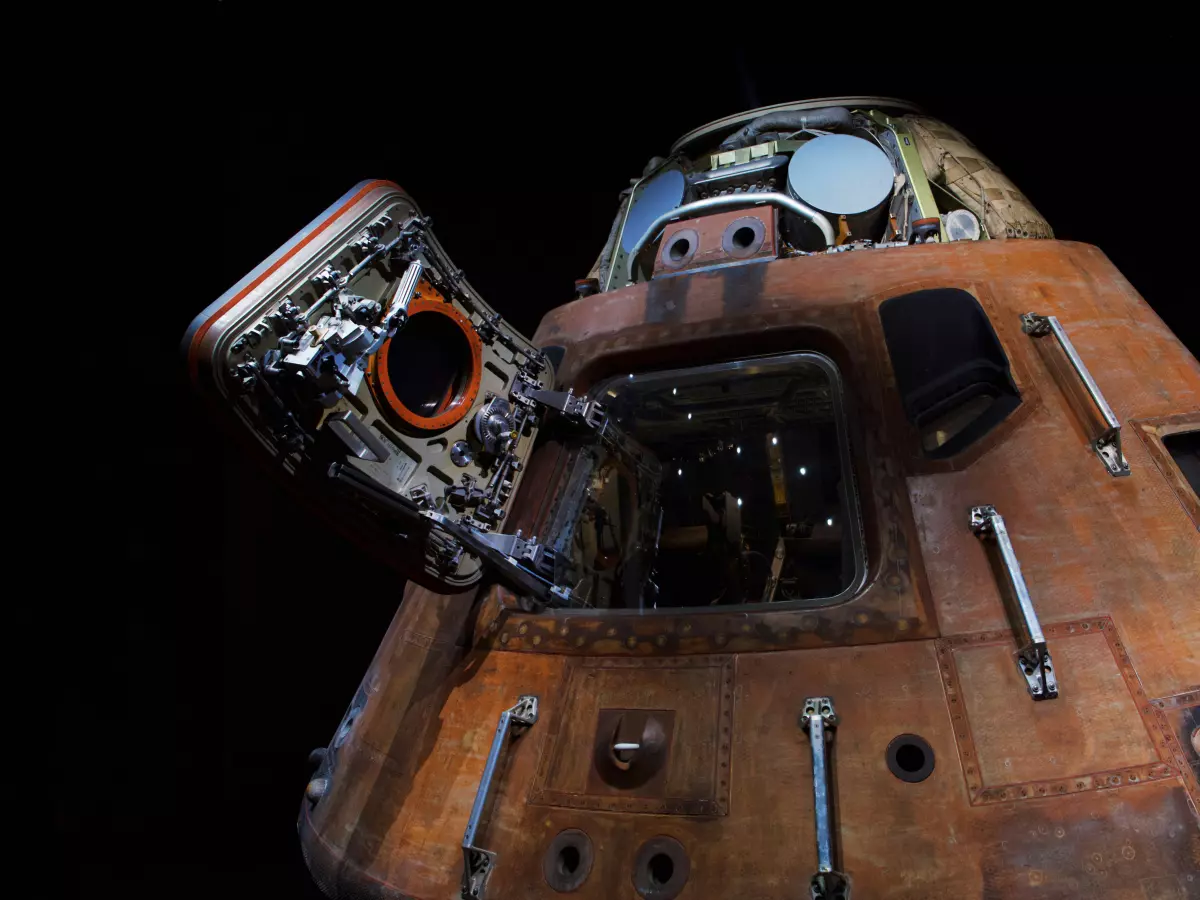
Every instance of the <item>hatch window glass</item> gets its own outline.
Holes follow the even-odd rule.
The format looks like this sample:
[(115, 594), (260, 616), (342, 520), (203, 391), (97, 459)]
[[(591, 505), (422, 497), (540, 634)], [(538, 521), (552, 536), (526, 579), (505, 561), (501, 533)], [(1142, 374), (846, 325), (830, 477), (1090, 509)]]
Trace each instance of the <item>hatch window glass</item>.
[(1008, 359), (983, 308), (973, 296), (962, 289), (944, 288), (919, 291), (886, 300), (878, 308), (889, 353), (905, 412), (920, 433), (922, 453), (931, 458), (946, 458), (957, 454), (988, 433), (1020, 405), (1020, 394), (1011, 376)]
[(554, 526), (557, 582), (572, 585), (575, 605), (604, 609), (672, 609), (774, 603), (825, 605), (849, 598), (863, 582), (865, 564), (858, 501), (851, 469), (841, 379), (831, 360), (812, 352), (653, 374), (626, 374), (601, 384), (591, 395), (604, 402), (623, 451), (601, 441), (577, 452)]

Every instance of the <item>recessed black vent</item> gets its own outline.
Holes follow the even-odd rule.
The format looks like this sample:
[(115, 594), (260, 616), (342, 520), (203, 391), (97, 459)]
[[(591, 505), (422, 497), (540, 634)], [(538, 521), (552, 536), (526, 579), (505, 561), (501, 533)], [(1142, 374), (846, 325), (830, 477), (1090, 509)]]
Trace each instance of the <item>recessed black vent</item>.
[(946, 458), (956, 455), (989, 432), (1020, 405), (1020, 395), (1011, 376), (1008, 359), (983, 308), (970, 293), (953, 287), (918, 291), (890, 299), (881, 304), (879, 312), (896, 380), (907, 417), (920, 430), (923, 454), (931, 458)]

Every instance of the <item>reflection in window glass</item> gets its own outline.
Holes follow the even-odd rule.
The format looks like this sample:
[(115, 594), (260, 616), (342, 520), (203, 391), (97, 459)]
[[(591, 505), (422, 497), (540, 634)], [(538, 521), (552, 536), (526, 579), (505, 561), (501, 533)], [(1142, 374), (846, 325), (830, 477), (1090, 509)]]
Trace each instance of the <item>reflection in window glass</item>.
[[(864, 568), (857, 500), (849, 465), (840, 380), (834, 367), (825, 357), (804, 353), (696, 369), (620, 377), (601, 385), (593, 395), (607, 403), (610, 419), (637, 447), (647, 465), (640, 470), (598, 444), (578, 451), (567, 489), (579, 502), (560, 502), (556, 577), (574, 586), (582, 604), (599, 608), (673, 608), (794, 601), (817, 605), (857, 589)], [(567, 510), (574, 523), (562, 520)]]

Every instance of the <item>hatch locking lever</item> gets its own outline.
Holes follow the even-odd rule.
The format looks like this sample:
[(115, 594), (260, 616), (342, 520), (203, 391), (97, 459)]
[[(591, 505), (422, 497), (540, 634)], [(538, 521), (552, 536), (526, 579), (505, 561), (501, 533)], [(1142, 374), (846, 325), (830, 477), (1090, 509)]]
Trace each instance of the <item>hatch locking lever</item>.
[(818, 867), (810, 882), (810, 900), (848, 900), (850, 893), (849, 881), (846, 874), (833, 870), (833, 847), (829, 795), (829, 783), (826, 754), (826, 731), (832, 736), (838, 721), (831, 697), (806, 698), (800, 722), (810, 736), (813, 765), (814, 803), (818, 856)]
[(538, 697), (534, 695), (521, 695), (515, 705), (501, 713), (463, 838), (462, 847), (464, 863), (461, 896), (462, 900), (483, 900), (487, 882), (495, 862), (495, 853), (476, 846), (479, 822), (488, 797), (500, 754), (510, 730), (517, 736), (536, 723), (538, 716)]
[(1029, 692), (1034, 700), (1055, 699), (1058, 695), (1058, 687), (1048, 647), (1003, 519), (994, 506), (984, 505), (971, 508), (970, 523), (972, 530), (981, 540), (990, 537), (995, 539), (1010, 581), (1018, 608), (1023, 620), (1027, 642), (1019, 651), (1017, 657), (1018, 667), (1027, 683)]

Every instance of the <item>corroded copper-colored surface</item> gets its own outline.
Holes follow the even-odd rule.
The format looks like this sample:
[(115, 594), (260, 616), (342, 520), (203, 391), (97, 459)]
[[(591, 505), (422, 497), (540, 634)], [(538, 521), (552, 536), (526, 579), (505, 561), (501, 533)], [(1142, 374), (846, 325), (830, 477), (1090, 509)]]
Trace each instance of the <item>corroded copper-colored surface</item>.
[[(858, 898), (1111, 897), (1143, 900), (1200, 895), (1196, 727), (1200, 696), (1200, 536), (1164, 466), (1129, 422), (1160, 422), (1200, 411), (1200, 367), (1097, 249), (1064, 242), (998, 242), (863, 252), (772, 262), (653, 282), (569, 305), (546, 317), (536, 343), (566, 348), (560, 372), (577, 389), (613, 372), (700, 364), (755, 353), (816, 349), (834, 358), (845, 378), (869, 562), (867, 589), (853, 601), (825, 610), (705, 611), (682, 615), (523, 614), (496, 588), (477, 602), (411, 588), (363, 685), (368, 702), (343, 746), (325, 798), (301, 811), (302, 839), (318, 881), (337, 896), (456, 897), (462, 870), (461, 840), (499, 715), (523, 693), (540, 696), (540, 720), (505, 746), (477, 842), (497, 855), (486, 897), (559, 897), (544, 878), (545, 853), (559, 832), (578, 828), (592, 840), (592, 867), (578, 897), (636, 898), (632, 868), (645, 841), (664, 836), (680, 842), (691, 865), (681, 897), (802, 897), (816, 864), (810, 747), (797, 718), (806, 696), (832, 696), (839, 716), (831, 748), (837, 862)], [(951, 461), (927, 461), (899, 403), (876, 309), (886, 298), (926, 287), (960, 287), (976, 295), (992, 320), (1022, 395), (1022, 406), (976, 446)], [(967, 525), (970, 507), (989, 502), (1003, 513), (1056, 665), (1061, 696), (1035, 704), (1015, 668), (1013, 626), (989, 552)], [(613, 793), (595, 785), (594, 750), (618, 710), (652, 710), (671, 722), (662, 780)], [(1029, 311), (1058, 316), (1122, 424), (1131, 476), (1112, 479), (1089, 447), (1094, 423), (1076, 398), (1056, 345), (1024, 336), (1017, 317)], [(902, 782), (886, 765), (887, 746), (900, 734), (919, 734), (934, 751), (934, 770), (923, 782)], [(535, 521), (563, 463), (554, 447), (529, 468), (520, 499), (526, 521)]]
[[(777, 257), (777, 211), (772, 207), (755, 209), (751, 208), (716, 214), (666, 225), (658, 244), (659, 250), (654, 263), (654, 277), (658, 278), (689, 270), (717, 265), (743, 264), (747, 262)], [(739, 244), (732, 241), (732, 236), (740, 227), (757, 232)], [(672, 249), (679, 238), (688, 242), (687, 255), (676, 253), (677, 259), (672, 256)]]
[[(959, 751), (972, 804), (1044, 797), (1186, 775), (1169, 728), (1164, 728), (1138, 680), (1111, 619), (1103, 618), (1047, 626), (1045, 632), (1060, 672), (1068, 672), (1073, 686), (1053, 703), (1012, 704), (1012, 697), (1025, 688), (1013, 661), (1014, 640), (1010, 630), (962, 635), (936, 642)], [(1198, 797), (1185, 776), (1185, 782), (1195, 801)]]
[[(566, 668), (566, 684), (561, 688), (566, 712), (547, 727), (547, 743), (530, 796), (531, 802), (603, 810), (709, 816), (727, 814), (730, 794), (729, 765), (732, 731), (733, 658), (729, 656), (662, 658), (653, 662), (654, 677), (647, 680), (645, 666), (636, 660), (601, 658), (571, 659)], [(622, 785), (607, 775), (609, 770), (594, 763), (594, 745), (608, 741), (614, 732), (606, 712), (622, 708), (652, 711), (672, 728), (661, 765), (653, 765), (643, 782)], [(640, 760), (635, 758), (630, 768), (633, 775)], [(682, 707), (679, 698), (692, 700)]]

